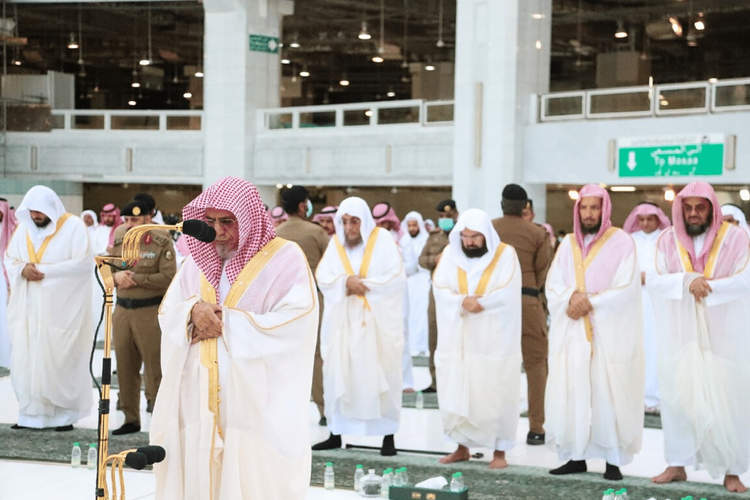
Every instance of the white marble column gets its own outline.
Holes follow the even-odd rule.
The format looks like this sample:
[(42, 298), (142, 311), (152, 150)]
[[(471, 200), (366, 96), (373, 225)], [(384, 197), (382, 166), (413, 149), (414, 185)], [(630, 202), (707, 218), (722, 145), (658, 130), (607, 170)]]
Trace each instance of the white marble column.
[(253, 154), (256, 129), (256, 109), (279, 106), (280, 83), (279, 54), (249, 51), (249, 34), (280, 37), (282, 15), (293, 14), (293, 2), (286, 0), (204, 0), (205, 16), (204, 63), (204, 127), (206, 134), (203, 182), (206, 187), (219, 178), (230, 175), (253, 181)]
[[(501, 214), (500, 201), (503, 186), (512, 182), (523, 184), (523, 162), (524, 130), (526, 125), (536, 120), (536, 106), (532, 95), (549, 91), (549, 75), (552, 1), (548, 0), (457, 0), (457, 13), (455, 89), (453, 195), (460, 210), (479, 207), (493, 216)], [(538, 222), (544, 219), (546, 195), (542, 185), (528, 186), (529, 196), (533, 198)]]

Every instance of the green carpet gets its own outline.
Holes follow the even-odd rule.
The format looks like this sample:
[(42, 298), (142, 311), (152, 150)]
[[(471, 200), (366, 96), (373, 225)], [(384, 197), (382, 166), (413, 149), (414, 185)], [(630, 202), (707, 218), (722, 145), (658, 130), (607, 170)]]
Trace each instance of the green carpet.
[(415, 367), (429, 367), (429, 357), (427, 356), (412, 356), (412, 360), (414, 368)]
[[(646, 478), (636, 478), (626, 477), (622, 482), (607, 482), (598, 473), (590, 473), (559, 477), (549, 475), (546, 469), (513, 465), (502, 471), (490, 471), (485, 462), (473, 461), (450, 465), (439, 464), (435, 455), (401, 454), (395, 457), (381, 457), (376, 451), (354, 449), (313, 452), (311, 485), (322, 486), (325, 462), (334, 462), (337, 488), (352, 488), (353, 474), (357, 464), (363, 464), (365, 469), (374, 468), (379, 475), (387, 467), (407, 466), (412, 483), (439, 475), (449, 477), (453, 472), (460, 471), (464, 474), (472, 500), (594, 500), (600, 498), (603, 490), (610, 487), (627, 488), (631, 499), (642, 500), (653, 497), (679, 499), (689, 494), (697, 498), (703, 497), (713, 500), (727, 500), (739, 497), (735, 494), (729, 494), (720, 486), (697, 483), (677, 483), (659, 486), (654, 485)], [(74, 441), (80, 442), (84, 453), (89, 443), (97, 443), (97, 431), (77, 429), (66, 433), (58, 433), (53, 431), (11, 430), (9, 424), (0, 425), (0, 459), (17, 459), (67, 463), (70, 459), (71, 446)], [(145, 432), (122, 436), (110, 436), (109, 446), (110, 454), (148, 444), (148, 436)]]
[(0, 378), (6, 377), (9, 376), (10, 372), (7, 368), (4, 368), (0, 367)]

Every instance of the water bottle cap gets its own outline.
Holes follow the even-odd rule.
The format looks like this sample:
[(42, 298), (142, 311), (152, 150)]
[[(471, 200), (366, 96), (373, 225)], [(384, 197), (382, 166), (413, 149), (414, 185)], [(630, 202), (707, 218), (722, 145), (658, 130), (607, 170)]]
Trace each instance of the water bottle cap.
[(95, 443), (91, 443), (90, 446), (90, 448), (95, 448), (96, 446), (96, 444)]
[(361, 464), (357, 464), (356, 467), (358, 469), (363, 469), (363, 465)]
[(393, 469), (392, 468), (389, 468), (385, 469), (385, 472), (388, 473), (392, 473), (393, 471)]
[(401, 468), (403, 472), (406, 472), (407, 471), (407, 467), (403, 467)]
[(423, 394), (423, 391), (418, 391), (417, 394)]
[(75, 442), (74, 441), (73, 446), (80, 446), (80, 443), (79, 442)]
[(326, 465), (326, 467), (333, 466), (333, 463), (332, 462), (328, 462), (324, 465)]
[(453, 477), (457, 478), (462, 477), (462, 473), (461, 472), (457, 472), (453, 474)]

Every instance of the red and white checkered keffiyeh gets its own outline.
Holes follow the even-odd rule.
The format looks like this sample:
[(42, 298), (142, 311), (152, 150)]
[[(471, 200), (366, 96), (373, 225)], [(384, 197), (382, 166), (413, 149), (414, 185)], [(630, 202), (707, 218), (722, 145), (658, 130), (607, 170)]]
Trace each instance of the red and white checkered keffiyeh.
[[(574, 212), (574, 230), (576, 241), (581, 249), (583, 258), (585, 258), (591, 248), (600, 237), (612, 226), (611, 221), (611, 215), (612, 209), (610, 197), (607, 190), (595, 184), (588, 184), (579, 191), (579, 196), (575, 203)], [(582, 230), (579, 210), (579, 206), (583, 197), (597, 197), (602, 199), (601, 225), (599, 230), (589, 245), (585, 247), (584, 240), (584, 235)]]
[[(672, 206), (672, 218), (676, 237), (679, 242), (688, 253), (695, 271), (703, 273), (714, 241), (723, 220), (723, 217), (718, 199), (711, 185), (703, 181), (697, 181), (689, 184), (675, 196)], [(710, 218), (710, 225), (706, 232), (706, 238), (700, 253), (696, 256), (693, 239), (687, 232), (684, 219), (682, 203), (683, 199), (688, 197), (700, 197), (709, 200), (712, 205), (712, 214)]]
[(3, 277), (5, 281), (5, 287), (9, 283), (6, 271), (3, 262), (7, 247), (16, 225), (16, 221), (11, 212), (10, 207), (8, 202), (4, 200), (0, 200), (0, 212), (3, 216), (2, 228), (0, 230), (0, 268), (3, 272)]
[(386, 203), (378, 203), (373, 207), (372, 212), (375, 223), (378, 224), (385, 221), (392, 221), (395, 225), (397, 234), (396, 241), (398, 241), (405, 235), (401, 227), (401, 222), (396, 213), (395, 210)]
[[(239, 227), (239, 240), (237, 253), (226, 266), (227, 279), (231, 285), (251, 258), (276, 236), (274, 229), (257, 190), (250, 182), (234, 177), (225, 177), (215, 182), (195, 199), (182, 209), (183, 220), (192, 219), (205, 220), (205, 208), (211, 208), (230, 211), (236, 217)], [(203, 243), (192, 237), (187, 237), (187, 242), (191, 255), (200, 269), (218, 293), (222, 269), (222, 261), (212, 243)]]

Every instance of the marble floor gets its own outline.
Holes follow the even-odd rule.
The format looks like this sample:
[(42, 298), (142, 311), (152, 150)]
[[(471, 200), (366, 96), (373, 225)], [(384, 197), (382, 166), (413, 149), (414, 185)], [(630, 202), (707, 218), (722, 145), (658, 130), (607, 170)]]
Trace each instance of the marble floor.
[[(66, 465), (48, 463), (0, 460), (0, 500), (18, 500), (31, 497), (50, 497), (60, 500), (76, 500), (94, 496), (95, 472), (84, 468), (74, 469)], [(455, 445), (443, 436), (439, 410), (421, 410), (405, 408), (402, 412), (401, 427), (395, 438), (397, 447), (401, 449), (449, 452), (455, 450)], [(632, 463), (622, 468), (623, 475), (649, 477), (663, 470), (665, 463), (663, 457), (663, 436), (660, 430), (644, 429), (642, 450)], [(510, 464), (550, 468), (560, 465), (555, 454), (543, 447), (525, 445), (525, 437), (528, 427), (528, 421), (522, 418), (518, 430), (517, 446), (506, 454)], [(126, 475), (127, 499), (132, 500), (153, 498), (154, 491), (153, 473), (127, 470)], [(0, 379), (0, 423), (16, 423), (18, 409), (9, 376)], [(326, 491), (320, 488), (310, 487), (307, 500), (334, 500), (359, 497), (352, 492), (345, 490)], [(311, 402), (309, 415), (311, 444), (323, 440), (328, 436), (327, 428), (317, 426), (318, 416), (316, 407)], [(381, 438), (343, 436), (344, 443), (380, 447)], [(414, 369), (416, 389), (423, 388), (430, 384), (428, 368), (419, 367)], [(688, 470), (689, 480), (694, 481), (719, 484), (719, 480), (712, 479), (706, 472)], [(93, 406), (91, 415), (78, 423), (76, 427), (96, 429), (97, 425), (96, 406)], [(110, 429), (118, 428), (123, 422), (122, 412), (113, 412), (110, 418)], [(147, 431), (150, 424), (150, 414), (145, 413), (145, 398), (142, 403), (142, 430)], [(589, 471), (604, 472), (604, 461), (589, 461)], [(491, 449), (472, 449), (472, 453), (481, 451), (485, 456), (479, 460), (488, 461), (491, 456)], [(742, 477), (746, 484), (750, 484), (750, 472)], [(522, 378), (522, 394), (525, 394), (525, 378)], [(100, 353), (94, 366), (101, 366)], [(425, 455), (429, 461), (439, 458)]]

